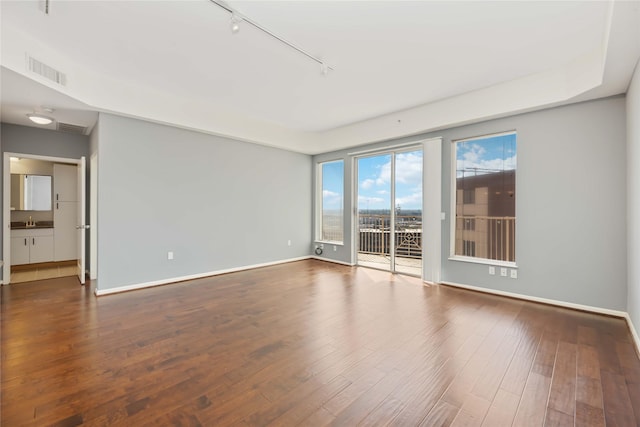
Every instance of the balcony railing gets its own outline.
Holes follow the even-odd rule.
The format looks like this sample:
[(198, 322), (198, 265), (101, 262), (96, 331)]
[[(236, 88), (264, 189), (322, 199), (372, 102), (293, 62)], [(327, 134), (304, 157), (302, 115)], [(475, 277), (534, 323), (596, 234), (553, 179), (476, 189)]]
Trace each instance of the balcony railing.
[[(460, 255), (511, 262), (515, 262), (515, 217), (463, 216), (456, 217), (455, 254)], [(390, 252), (390, 236), (391, 220), (390, 215), (371, 215), (361, 214), (359, 218), (359, 253), (373, 255), (388, 256)], [(395, 239), (396, 256), (405, 258), (422, 259), (422, 218), (418, 216), (410, 216), (396, 215)]]
[[(390, 251), (391, 218), (390, 215), (365, 215), (361, 214), (359, 220), (359, 253), (363, 254), (378, 255), (389, 255)], [(422, 259), (422, 220), (420, 216), (416, 216), (396, 215), (395, 240), (396, 256), (400, 257), (418, 259)]]
[(466, 216), (456, 216), (455, 249), (455, 254), (458, 255), (511, 262), (515, 262), (515, 217)]

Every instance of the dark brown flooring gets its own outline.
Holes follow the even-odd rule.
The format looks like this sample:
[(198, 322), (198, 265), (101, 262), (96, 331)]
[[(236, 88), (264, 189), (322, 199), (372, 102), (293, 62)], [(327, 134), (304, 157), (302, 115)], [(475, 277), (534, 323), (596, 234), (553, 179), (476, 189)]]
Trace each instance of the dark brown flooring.
[(491, 426), (526, 425), (640, 426), (640, 365), (624, 320), (441, 286), (427, 286), (413, 278), (310, 260), (97, 298), (91, 286), (80, 287), (74, 277), (2, 287), (2, 343), (1, 414), (2, 426), (147, 425), (189, 426), (206, 425), (308, 425)]

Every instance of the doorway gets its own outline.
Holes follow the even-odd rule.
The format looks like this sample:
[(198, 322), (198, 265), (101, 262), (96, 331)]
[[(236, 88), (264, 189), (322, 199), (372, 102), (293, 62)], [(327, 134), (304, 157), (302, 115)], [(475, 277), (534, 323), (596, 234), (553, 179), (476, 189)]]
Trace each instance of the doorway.
[(357, 265), (380, 269), (387, 271), (421, 277), (423, 269), (422, 225), (423, 221), (423, 152), (422, 147), (412, 147), (401, 150), (391, 151), (356, 157), (356, 192), (357, 198), (356, 225)]
[[(3, 228), (3, 253), (2, 284), (8, 284), (14, 281), (13, 264), (22, 266), (21, 279), (15, 281), (26, 281), (65, 276), (72, 270), (82, 285), (85, 281), (85, 254), (84, 250), (85, 228), (85, 158), (74, 159), (5, 152), (3, 160)], [(16, 198), (11, 198), (19, 188), (21, 193), (28, 184), (28, 177), (34, 174), (34, 170), (36, 175), (48, 178), (46, 190), (39, 192), (47, 198), (41, 209), (21, 204), (22, 193)]]

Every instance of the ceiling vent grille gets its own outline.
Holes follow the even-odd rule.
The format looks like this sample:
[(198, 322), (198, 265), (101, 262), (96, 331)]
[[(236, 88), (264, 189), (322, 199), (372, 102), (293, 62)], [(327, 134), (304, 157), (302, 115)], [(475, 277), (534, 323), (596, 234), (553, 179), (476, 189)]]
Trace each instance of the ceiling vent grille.
[(85, 135), (87, 130), (87, 127), (72, 124), (57, 122), (57, 130), (59, 131), (76, 134)]
[(59, 71), (30, 56), (27, 56), (27, 62), (28, 70), (45, 78), (57, 84), (64, 86), (66, 85), (66, 75)]

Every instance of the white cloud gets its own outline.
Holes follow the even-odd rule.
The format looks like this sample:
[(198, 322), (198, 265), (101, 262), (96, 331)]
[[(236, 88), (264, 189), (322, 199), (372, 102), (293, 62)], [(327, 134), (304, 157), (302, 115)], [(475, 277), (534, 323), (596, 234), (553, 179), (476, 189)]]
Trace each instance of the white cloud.
[(361, 188), (366, 190), (371, 188), (376, 182), (375, 180), (371, 179), (365, 179), (361, 184)]
[(475, 172), (475, 174), (479, 175), (506, 170), (512, 170), (516, 169), (517, 161), (517, 155), (504, 159), (500, 158), (492, 159), (481, 159), (477, 158), (473, 161), (469, 161), (466, 159), (458, 159), (456, 163), (457, 175), (462, 176), (462, 170), (471, 170)]
[(380, 190), (376, 191), (376, 193), (381, 195), (385, 195), (389, 194), (389, 191), (385, 190)]
[(385, 199), (379, 197), (375, 197), (359, 196), (358, 198), (359, 204), (362, 203), (369, 203), (373, 205), (386, 202), (385, 201)]
[(419, 192), (415, 192), (404, 197), (396, 197), (396, 207), (398, 204), (402, 208), (407, 208), (416, 206), (421, 207), (422, 201), (422, 191)]
[(422, 180), (422, 170), (423, 160), (422, 156), (412, 152), (410, 153), (403, 153), (396, 156), (396, 182), (404, 184), (421, 186)]
[[(396, 158), (396, 182), (402, 184), (414, 185), (420, 187), (422, 182), (422, 169), (423, 161), (422, 154), (412, 152), (398, 154)], [(379, 186), (388, 185), (391, 178), (391, 162), (389, 161), (381, 166), (379, 174), (375, 181), (376, 185)]]
[(326, 207), (340, 207), (342, 203), (342, 195), (338, 193), (330, 191), (331, 190), (323, 190), (323, 205)]

